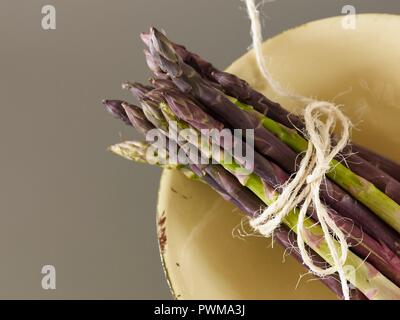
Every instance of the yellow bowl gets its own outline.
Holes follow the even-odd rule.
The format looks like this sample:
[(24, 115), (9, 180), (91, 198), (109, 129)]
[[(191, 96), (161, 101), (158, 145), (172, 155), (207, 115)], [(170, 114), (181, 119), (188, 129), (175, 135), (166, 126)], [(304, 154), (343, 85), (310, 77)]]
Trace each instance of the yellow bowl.
[[(161, 254), (167, 278), (174, 296), (180, 299), (335, 299), (334, 295), (322, 284), (311, 276), (300, 277), (306, 274), (305, 268), (292, 258), (284, 255), (284, 250), (277, 244), (272, 248), (269, 240), (258, 237), (237, 237), (233, 232), (243, 219), (242, 213), (223, 200), (207, 186), (187, 179), (178, 172), (165, 170), (162, 176), (159, 193), (157, 220)], [(355, 30), (342, 28), (342, 17), (329, 18), (307, 24), (279, 35), (265, 42), (263, 47), (272, 76), (283, 85), (297, 93), (342, 104), (345, 113), (354, 121), (353, 140), (400, 162), (400, 62), (400, 16), (375, 14), (357, 16)], [(232, 64), (227, 70), (246, 80), (256, 89), (294, 111), (295, 106), (292, 102), (277, 96), (267, 87), (256, 65), (253, 54), (249, 52)]]

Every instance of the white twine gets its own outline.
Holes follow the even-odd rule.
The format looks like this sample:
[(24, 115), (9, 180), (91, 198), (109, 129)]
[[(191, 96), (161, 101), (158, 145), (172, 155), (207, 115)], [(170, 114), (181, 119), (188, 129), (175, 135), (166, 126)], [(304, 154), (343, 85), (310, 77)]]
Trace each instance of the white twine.
[[(274, 79), (268, 71), (262, 49), (262, 30), (260, 20), (260, 15), (254, 0), (245, 0), (249, 17), (251, 21), (251, 32), (254, 52), (258, 66), (262, 75), (273, 90), (281, 96), (289, 98), (307, 105), (304, 112), (306, 132), (309, 141), (307, 150), (293, 179), (283, 186), (283, 190), (275, 202), (267, 208), (257, 217), (250, 221), (250, 225), (257, 231), (266, 237), (272, 236), (274, 231), (282, 222), (289, 212), (299, 205), (300, 207), (296, 233), (300, 254), (305, 265), (315, 274), (322, 277), (338, 272), (345, 301), (350, 299), (349, 288), (344, 269), (348, 251), (348, 245), (344, 234), (330, 217), (327, 209), (320, 199), (320, 188), (326, 174), (330, 169), (330, 163), (335, 157), (349, 142), (350, 128), (350, 121), (339, 109), (335, 104), (329, 102), (316, 100), (288, 92)], [(304, 227), (307, 212), (310, 206), (315, 210), (333, 261), (330, 267), (322, 268), (314, 264), (312, 258), (306, 249), (304, 238), (307, 233)], [(332, 145), (332, 134), (337, 122), (341, 129), (340, 140)], [(335, 244), (336, 238), (341, 246)]]

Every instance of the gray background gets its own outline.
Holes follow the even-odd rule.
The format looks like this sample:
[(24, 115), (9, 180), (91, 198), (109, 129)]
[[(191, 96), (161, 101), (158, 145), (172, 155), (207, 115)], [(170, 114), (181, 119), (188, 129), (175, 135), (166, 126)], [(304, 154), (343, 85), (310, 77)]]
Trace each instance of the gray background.
[[(243, 3), (238, 0), (121, 0), (117, 1), (93, 0), (43, 1), (0, 0), (0, 93), (1, 105), (0, 128), (0, 298), (171, 298), (161, 267), (156, 239), (155, 218), (156, 199), (160, 169), (129, 163), (105, 151), (110, 144), (134, 137), (134, 133), (105, 113), (100, 102), (104, 97), (130, 99), (129, 95), (120, 89), (120, 83), (125, 80), (147, 81), (148, 74), (142, 54), (142, 45), (137, 35), (152, 25), (164, 28), (173, 39), (200, 53), (222, 69), (245, 52), (250, 43), (249, 26)], [(330, 0), (278, 0), (261, 7), (267, 19), (267, 37), (307, 21), (340, 14), (343, 4), (354, 4), (359, 12), (400, 12), (400, 2), (391, 0), (334, 1)], [(57, 11), (57, 30), (44, 32), (41, 27), (41, 7), (46, 4), (54, 4)], [(41, 287), (41, 267), (46, 264), (55, 265), (57, 272), (57, 290), (44, 291)]]

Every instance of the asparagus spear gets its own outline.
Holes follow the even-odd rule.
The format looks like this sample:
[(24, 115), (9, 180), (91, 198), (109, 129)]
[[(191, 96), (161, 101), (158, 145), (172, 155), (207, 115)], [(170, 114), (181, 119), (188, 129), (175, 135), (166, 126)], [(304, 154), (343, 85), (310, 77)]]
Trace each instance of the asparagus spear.
[[(400, 236), (380, 220), (365, 207), (361, 205), (340, 188), (327, 179), (322, 186), (321, 193), (321, 197), (328, 205), (341, 214), (351, 219), (367, 233), (376, 239), (384, 242), (389, 247), (391, 251), (398, 253), (400, 248)], [(164, 96), (169, 105), (164, 105), (164, 116), (168, 116), (168, 108), (171, 108), (169, 121), (177, 121), (176, 117), (184, 121), (194, 128), (198, 130), (204, 129), (223, 128), (223, 124), (217, 121), (199, 107), (197, 103), (189, 99), (183, 94), (175, 90), (164, 90)], [(256, 152), (254, 154), (254, 172), (267, 183), (278, 190), (284, 185), (289, 178), (288, 174), (282, 170), (279, 166), (269, 161)], [(225, 139), (215, 141), (224, 149), (230, 150), (231, 144)], [(158, 99), (155, 103), (162, 103), (162, 100)], [(234, 157), (237, 162), (241, 160)], [(224, 147), (227, 143), (227, 148)], [(391, 259), (389, 255), (388, 259)]]
[[(203, 59), (198, 55), (189, 51), (183, 46), (171, 42), (177, 53), (182, 59), (186, 63), (191, 66), (204, 77), (212, 81), (216, 84), (218, 89), (222, 89), (227, 94), (238, 99), (242, 102), (253, 106), (259, 112), (288, 127), (288, 128), (302, 130), (304, 129), (304, 122), (297, 116), (290, 113), (278, 103), (274, 102), (255, 90), (245, 81), (232, 74), (218, 70), (210, 63)], [(349, 162), (359, 165), (364, 162), (363, 158), (398, 181), (400, 181), (400, 165), (365, 148), (356, 144), (354, 144), (343, 151), (347, 154), (357, 153), (360, 157), (350, 156)], [(380, 179), (386, 179), (377, 171), (373, 171), (373, 175), (381, 177)], [(149, 34), (144, 34), (141, 38), (150, 40)], [(363, 174), (368, 168), (362, 171), (358, 174), (367, 179)], [(354, 168), (354, 165), (349, 168)]]
[[(256, 146), (259, 151), (277, 161), (287, 170), (291, 170), (290, 152), (285, 149), (265, 132), (269, 131), (299, 152), (305, 151), (308, 143), (296, 132), (287, 128), (271, 119), (264, 116), (254, 110), (241, 110), (220, 91), (214, 88), (193, 69), (182, 61), (167, 38), (152, 27), (150, 34), (150, 52), (158, 63), (160, 68), (169, 75), (177, 86), (184, 92), (190, 92), (198, 99), (232, 126), (236, 128), (254, 128), (256, 137)], [(331, 170), (328, 176), (364, 204), (400, 233), (400, 205), (377, 188), (370, 182), (358, 176), (339, 162), (333, 161)], [(390, 188), (384, 191), (392, 193), (398, 187), (391, 180)], [(400, 191), (397, 195), (392, 196), (400, 197)], [(263, 130), (266, 126), (269, 130)], [(269, 139), (267, 143), (264, 139)]]

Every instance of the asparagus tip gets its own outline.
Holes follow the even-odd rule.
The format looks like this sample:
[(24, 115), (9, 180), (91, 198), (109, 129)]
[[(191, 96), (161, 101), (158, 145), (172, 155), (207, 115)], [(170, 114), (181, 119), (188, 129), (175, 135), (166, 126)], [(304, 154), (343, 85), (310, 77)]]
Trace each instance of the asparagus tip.
[(181, 65), (180, 66), (181, 59), (178, 55), (171, 42), (162, 32), (153, 27), (150, 31), (150, 47), (149, 45), (151, 59), (149, 60), (154, 60), (160, 69), (171, 77), (177, 77), (182, 74)]
[(102, 102), (108, 112), (116, 118), (122, 120), (125, 124), (130, 125), (131, 125), (131, 123), (128, 118), (127, 114), (123, 106), (126, 102), (119, 100), (113, 100), (103, 99)]

